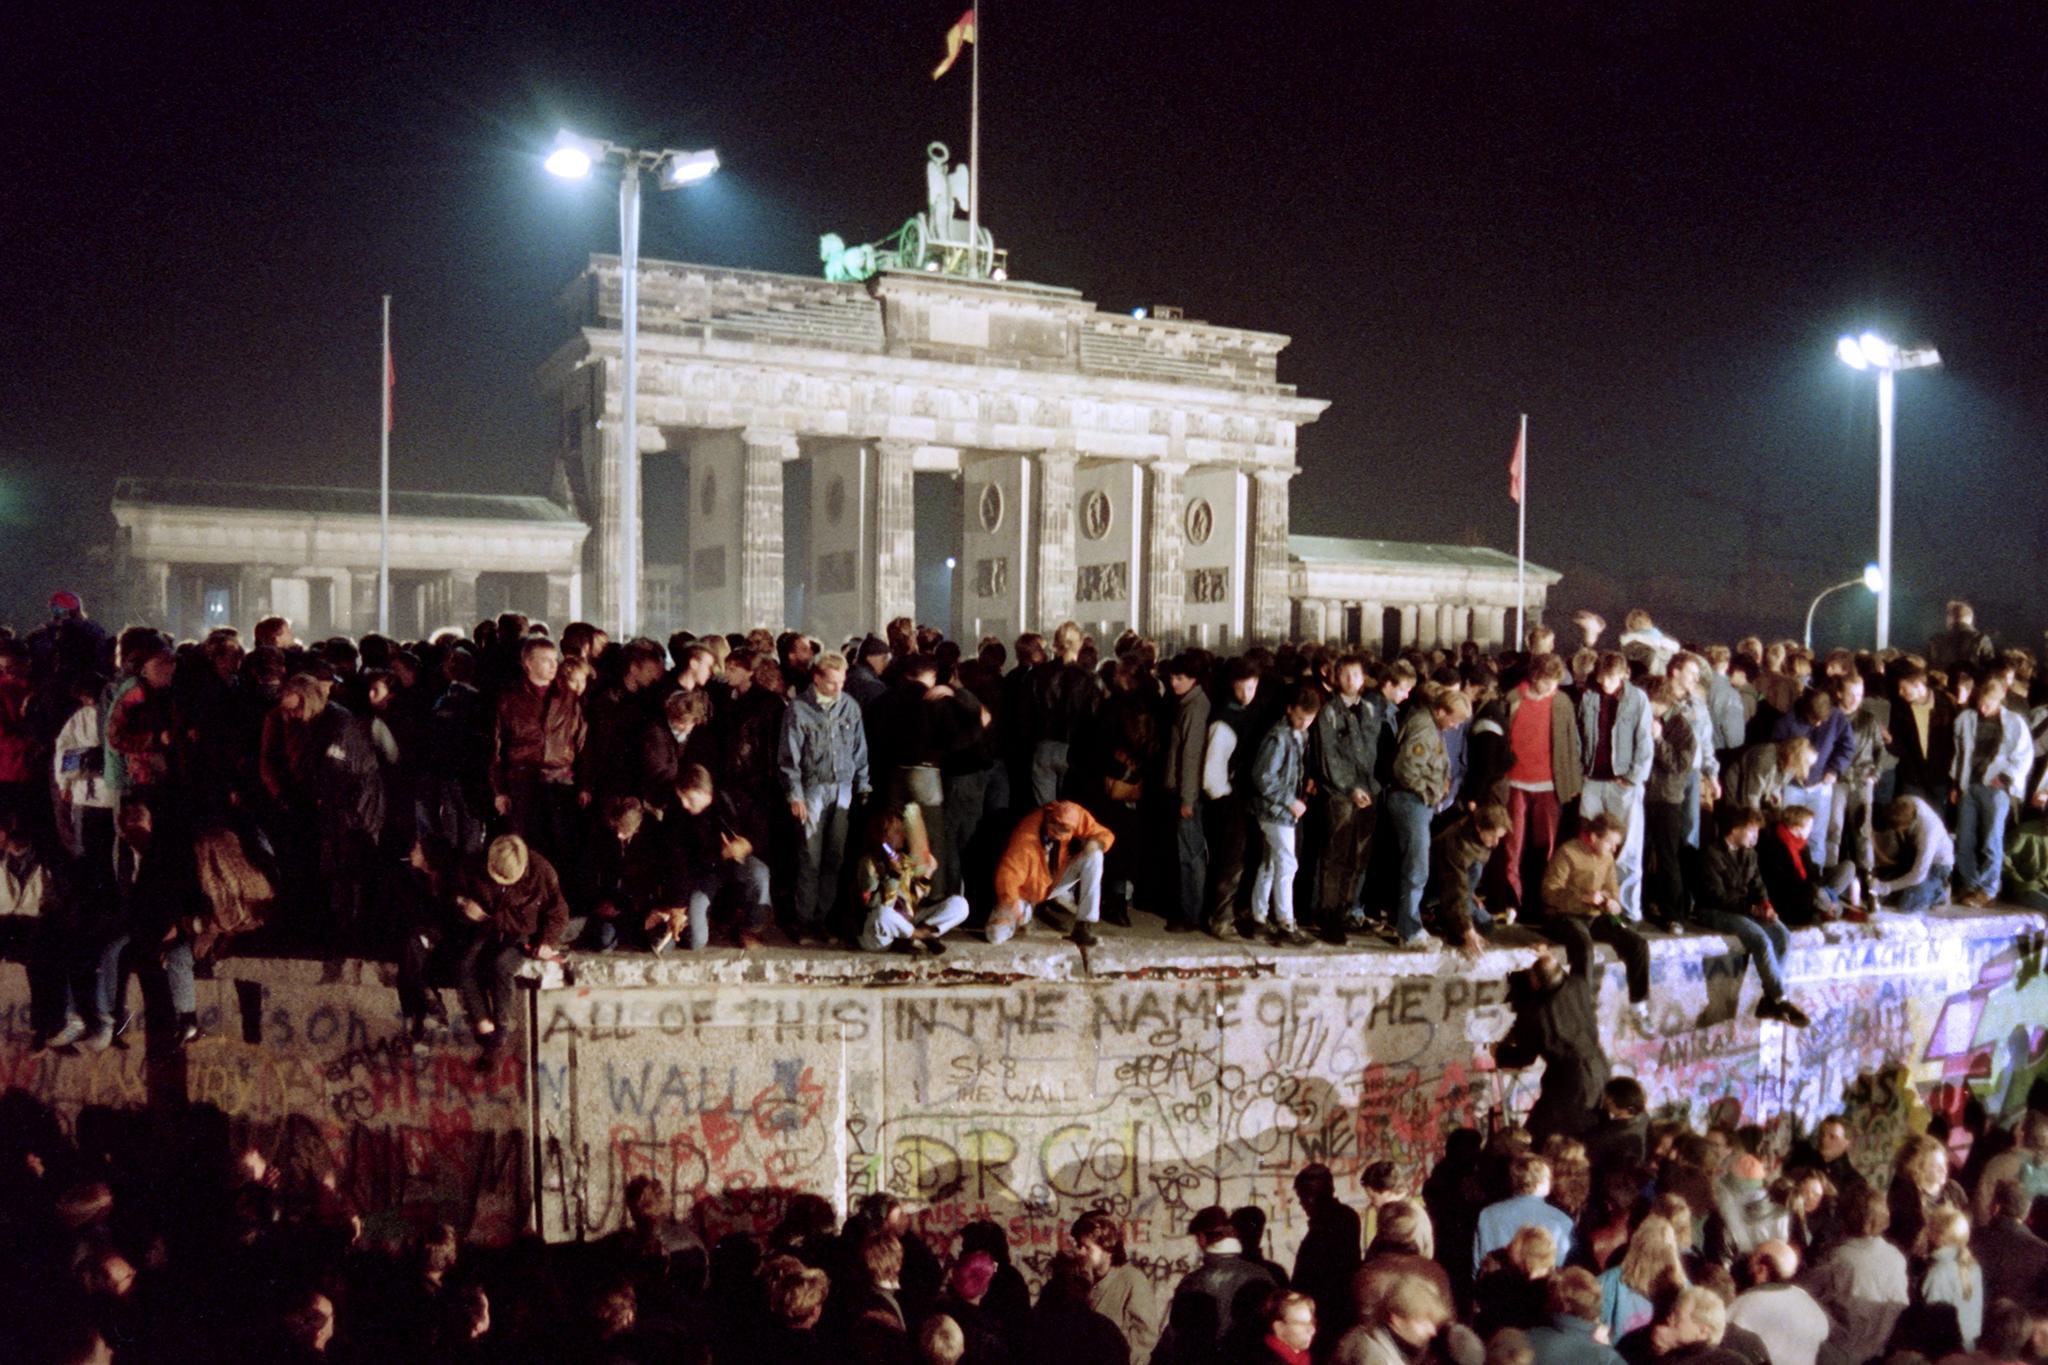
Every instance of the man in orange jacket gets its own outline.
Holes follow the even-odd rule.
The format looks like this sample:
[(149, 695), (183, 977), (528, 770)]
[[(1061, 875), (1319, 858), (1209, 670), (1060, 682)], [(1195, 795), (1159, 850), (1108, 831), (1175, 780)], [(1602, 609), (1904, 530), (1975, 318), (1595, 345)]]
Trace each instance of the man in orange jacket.
[(1099, 920), (1104, 853), (1114, 844), (1114, 835), (1076, 802), (1054, 801), (1026, 815), (1016, 827), (994, 873), (996, 905), (988, 924), (988, 941), (999, 944), (1024, 931), (1040, 905), (1054, 901), (1073, 913), (1072, 941), (1084, 947), (1097, 943), (1091, 926)]

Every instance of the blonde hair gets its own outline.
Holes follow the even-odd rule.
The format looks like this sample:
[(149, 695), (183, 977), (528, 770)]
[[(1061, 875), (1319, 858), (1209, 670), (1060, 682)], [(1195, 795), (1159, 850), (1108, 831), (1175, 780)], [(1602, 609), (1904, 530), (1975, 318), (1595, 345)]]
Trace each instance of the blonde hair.
[(1670, 1219), (1658, 1214), (1651, 1214), (1644, 1219), (1631, 1237), (1621, 1266), (1619, 1278), (1623, 1284), (1646, 1298), (1654, 1298), (1662, 1286), (1670, 1283), (1682, 1289), (1691, 1284), (1684, 1270), (1675, 1227)]
[[(1945, 1247), (1955, 1249), (1957, 1268), (1966, 1270), (1977, 1264), (1970, 1250), (1971, 1227), (1968, 1219), (1961, 1210), (1945, 1205), (1931, 1211), (1918, 1240), (1915, 1253), (1924, 1258)], [(1961, 1275), (1962, 1296), (1967, 1300), (1973, 1293), (1972, 1277)]]
[(1532, 1225), (1525, 1225), (1516, 1232), (1506, 1248), (1506, 1259), (1530, 1278), (1540, 1278), (1551, 1273), (1556, 1268), (1558, 1253), (1556, 1240), (1548, 1229)]
[(1810, 769), (1816, 755), (1814, 746), (1810, 739), (1804, 736), (1796, 736), (1779, 742), (1776, 747), (1778, 766), (1784, 771), (1803, 774)]
[(1055, 654), (1064, 660), (1078, 653), (1083, 642), (1083, 633), (1078, 623), (1070, 620), (1062, 623), (1053, 632), (1051, 643)]

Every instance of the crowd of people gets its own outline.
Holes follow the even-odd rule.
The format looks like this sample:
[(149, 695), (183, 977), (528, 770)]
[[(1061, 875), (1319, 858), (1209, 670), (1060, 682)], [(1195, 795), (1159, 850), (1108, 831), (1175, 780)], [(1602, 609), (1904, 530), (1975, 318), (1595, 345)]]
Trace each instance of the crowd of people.
[(1785, 1155), (1764, 1134), (1649, 1122), (1642, 1086), (1611, 1074), (1595, 1011), (1594, 944), (1617, 951), (1638, 1022), (1649, 993), (1647, 934), (1688, 926), (1737, 938), (1759, 972), (1762, 1017), (1805, 1024), (1781, 977), (1788, 926), (2007, 899), (2048, 905), (2037, 812), (2048, 800), (2032, 655), (1994, 649), (1959, 602), (1924, 654), (1809, 653), (1789, 643), (1686, 646), (1635, 612), (1616, 641), (1586, 612), (1571, 650), (1540, 626), (1516, 650), (1440, 649), (1387, 658), (1313, 644), (1167, 656), (1131, 633), (1103, 653), (1077, 626), (964, 647), (904, 619), (835, 651), (797, 633), (614, 640), (586, 622), (551, 631), (514, 614), (424, 641), (301, 640), (281, 617), (179, 644), (145, 625), (109, 637), (67, 593), (40, 629), (0, 639), (0, 926), (30, 967), (37, 1046), (93, 1052), (126, 1045), (128, 975), (140, 975), (148, 1046), (165, 1053), (199, 1037), (194, 974), (223, 950), (385, 955), (399, 961), (400, 1005), (416, 1043), (447, 1023), (438, 985), (453, 980), (477, 1043), (499, 1047), (521, 965), (566, 954), (810, 942), (925, 956), (962, 931), (1000, 942), (1047, 926), (1081, 944), (1147, 913), (1171, 932), (1386, 948), (1532, 946), (1500, 1064), (1546, 1063), (1525, 1126), (1453, 1133), (1426, 1183), (1377, 1161), (1360, 1175), (1363, 1214), (1320, 1166), (1294, 1181), (1309, 1229), (1291, 1270), (1268, 1261), (1262, 1211), (1204, 1208), (1189, 1221), (1194, 1267), (1170, 1285), (1146, 1275), (1110, 1212), (1083, 1216), (1026, 1280), (996, 1222), (921, 1238), (915, 1208), (877, 1194), (842, 1225), (825, 1200), (797, 1194), (773, 1233), (712, 1238), (652, 1180), (633, 1184), (630, 1228), (591, 1248), (481, 1251), (440, 1226), (403, 1245), (328, 1185), (299, 1186), (250, 1150), (232, 1162), (154, 1139), (124, 1150), (109, 1132), (66, 1133), (16, 1091), (3, 1114), (6, 1325), (27, 1360), (714, 1360), (1582, 1362), (1784, 1365), (1893, 1359), (2048, 1360), (2041, 1197), (2048, 1194), (2048, 1095), (2013, 1133), (1974, 1123), (1959, 1186), (1940, 1137), (1907, 1142), (1886, 1191), (1863, 1181), (1841, 1119)]
[(1997, 897), (2048, 903), (2048, 859), (2027, 821), (2048, 803), (2031, 653), (1995, 650), (1960, 602), (1924, 654), (1811, 652), (1754, 638), (1688, 649), (1636, 611), (1611, 647), (1599, 617), (1580, 612), (1574, 650), (1537, 626), (1517, 652), (1451, 646), (1389, 658), (1309, 644), (1169, 656), (1129, 631), (1104, 652), (1075, 625), (967, 647), (903, 619), (834, 651), (795, 631), (619, 640), (582, 621), (559, 632), (512, 613), (424, 641), (300, 639), (279, 616), (181, 643), (146, 625), (108, 635), (64, 592), (48, 624), (0, 644), (0, 914), (32, 962), (37, 1035), (51, 1046), (106, 1050), (129, 1027), (127, 975), (141, 976), (151, 1045), (172, 1048), (197, 1036), (194, 964), (234, 946), (396, 958), (402, 1006), (416, 1040), (449, 1021), (436, 983), (454, 981), (475, 1039), (498, 1046), (515, 977), (530, 958), (806, 942), (929, 956), (962, 930), (999, 942), (1044, 926), (1091, 946), (1100, 926), (1155, 914), (1168, 932), (1263, 938), (1277, 946), (1559, 944), (1576, 968), (1603, 942), (1623, 960), (1634, 1017), (1648, 1018), (1649, 933), (1688, 926), (1737, 938), (1757, 967), (1764, 1017), (1805, 1024), (1781, 977), (1790, 926)]
[(1938, 1119), (1866, 1180), (1850, 1121), (1837, 1115), (1785, 1151), (1780, 1132), (1649, 1119), (1642, 1085), (1616, 1077), (1576, 1136), (1535, 1140), (1527, 1128), (1455, 1129), (1428, 1173), (1377, 1160), (1344, 1179), (1311, 1164), (1291, 1180), (1305, 1232), (1287, 1265), (1273, 1260), (1267, 1208), (1206, 1206), (1169, 1232), (1144, 1212), (1089, 1210), (1061, 1229), (1056, 1246), (1013, 1257), (1006, 1222), (926, 1223), (921, 1209), (885, 1192), (861, 1199), (843, 1222), (822, 1196), (784, 1191), (758, 1230), (719, 1229), (649, 1176), (628, 1183), (621, 1231), (582, 1245), (473, 1247), (448, 1223), (408, 1231), (322, 1182), (178, 1123), (80, 1125), (74, 1140), (19, 1090), (0, 1100), (0, 1355), (27, 1365), (196, 1365), (221, 1361), (646, 1365), (830, 1361), (866, 1365), (1882, 1365), (2045, 1365), (2048, 1354), (2048, 1090), (2037, 1083), (2017, 1124), (1996, 1128), (1974, 1104), (1954, 1131)]

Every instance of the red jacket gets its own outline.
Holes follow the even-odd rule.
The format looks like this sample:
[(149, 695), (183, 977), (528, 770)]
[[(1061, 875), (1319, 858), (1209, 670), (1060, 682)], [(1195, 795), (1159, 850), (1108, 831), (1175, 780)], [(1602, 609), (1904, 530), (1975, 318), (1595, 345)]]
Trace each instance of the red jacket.
[(0, 784), (28, 783), (47, 776), (38, 771), (37, 745), (26, 717), (26, 710), (31, 694), (29, 682), (17, 676), (0, 677)]

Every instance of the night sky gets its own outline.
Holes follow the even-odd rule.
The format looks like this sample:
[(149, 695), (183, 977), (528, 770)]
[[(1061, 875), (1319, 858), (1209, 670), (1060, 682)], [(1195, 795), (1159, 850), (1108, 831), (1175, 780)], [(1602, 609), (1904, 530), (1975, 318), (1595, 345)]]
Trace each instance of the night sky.
[[(1281, 376), (1334, 405), (1301, 439), (1296, 531), (1514, 546), (1505, 470), (1518, 411), (1531, 413), (1531, 559), (1565, 571), (1552, 612), (1646, 605), (1678, 633), (1796, 633), (1807, 599), (1875, 554), (1875, 385), (1834, 360), (1835, 337), (1870, 327), (1940, 347), (1946, 368), (1900, 379), (1896, 641), (1924, 639), (1949, 593), (1967, 594), (2002, 641), (2039, 643), (2048, 409), (2043, 232), (2048, 5), (2011, 3), (1612, 5), (1441, 0), (1382, 6), (995, 0), (983, 13), (983, 214), (1020, 278), (1074, 286), (1107, 309), (1172, 302), (1194, 318), (1291, 334)], [(702, 187), (646, 200), (645, 254), (814, 274), (819, 232), (871, 241), (922, 207), (924, 144), (966, 145), (968, 73), (928, 77), (962, 3), (424, 3), (279, 6), (35, 6), (1, 21), (9, 63), (1, 513), (13, 549), (0, 614), (21, 624), (50, 588), (84, 574), (78, 546), (111, 532), (104, 503), (121, 472), (373, 484), (376, 463), (378, 295), (395, 294), (399, 486), (545, 492), (551, 439), (533, 371), (566, 333), (552, 300), (590, 252), (617, 250), (615, 193), (551, 181), (538, 159), (558, 125), (641, 144), (718, 147), (726, 169)], [(1858, 590), (1823, 607), (1823, 635), (1867, 640), (1871, 599)]]

